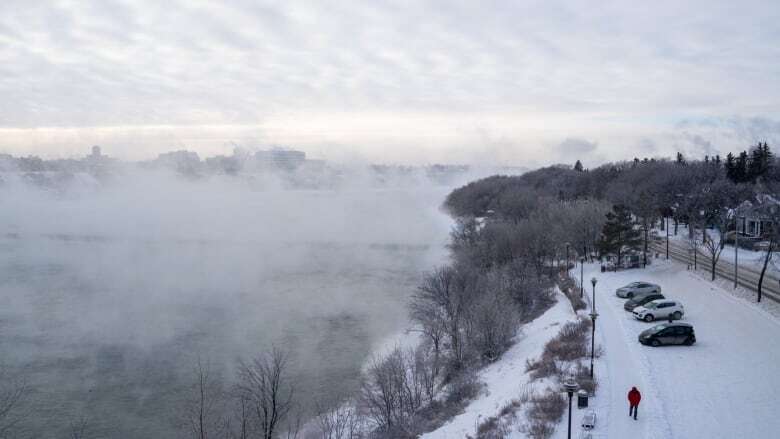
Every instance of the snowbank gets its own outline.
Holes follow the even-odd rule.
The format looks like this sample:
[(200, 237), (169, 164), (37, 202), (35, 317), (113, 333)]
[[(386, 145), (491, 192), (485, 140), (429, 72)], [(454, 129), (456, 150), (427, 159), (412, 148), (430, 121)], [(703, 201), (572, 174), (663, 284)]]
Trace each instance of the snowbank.
[(468, 405), (462, 413), (440, 428), (421, 437), (427, 439), (448, 439), (463, 438), (468, 434), (474, 435), (479, 423), (496, 414), (508, 403), (522, 394), (537, 387), (541, 390), (544, 388), (544, 381), (531, 382), (529, 375), (525, 372), (526, 360), (536, 358), (540, 356), (546, 343), (557, 334), (561, 326), (567, 322), (576, 320), (576, 316), (567, 298), (559, 290), (556, 295), (556, 303), (541, 316), (522, 327), (522, 333), (517, 336), (517, 342), (496, 362), (483, 369), (479, 374), (479, 378), (485, 385), (485, 390), (482, 396)]

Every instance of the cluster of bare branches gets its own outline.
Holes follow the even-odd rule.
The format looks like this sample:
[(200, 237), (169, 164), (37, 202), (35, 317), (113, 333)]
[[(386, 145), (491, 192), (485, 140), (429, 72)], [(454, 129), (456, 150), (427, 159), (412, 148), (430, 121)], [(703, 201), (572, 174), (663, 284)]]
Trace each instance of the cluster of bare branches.
[(31, 390), (25, 379), (17, 377), (4, 367), (0, 367), (0, 438), (9, 438), (14, 436), (23, 421), (28, 417), (30, 413), (29, 409), (26, 405), (26, 400)]
[(222, 377), (216, 374), (209, 363), (199, 359), (193, 373), (193, 381), (181, 404), (180, 429), (188, 437), (195, 439), (223, 438), (228, 439), (272, 439), (282, 436), (297, 437), (300, 427), (300, 418), (296, 416), (295, 390), (292, 381), (289, 355), (281, 349), (274, 347), (271, 351), (260, 355), (249, 362), (242, 362), (239, 366), (237, 381), (231, 386), (226, 386)]

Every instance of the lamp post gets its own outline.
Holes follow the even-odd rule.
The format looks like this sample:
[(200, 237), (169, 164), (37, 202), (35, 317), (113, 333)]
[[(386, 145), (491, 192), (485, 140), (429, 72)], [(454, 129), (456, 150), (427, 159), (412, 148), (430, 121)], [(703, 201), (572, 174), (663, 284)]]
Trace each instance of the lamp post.
[(567, 438), (571, 439), (571, 429), (572, 407), (572, 400), (573, 394), (577, 391), (578, 387), (577, 383), (573, 379), (569, 378), (566, 382), (564, 382), (563, 386), (568, 395), (569, 402), (568, 417), (568, 433)]
[(566, 246), (566, 258), (565, 265), (566, 271), (568, 274), (569, 266), (568, 268), (569, 254), (569, 249), (570, 245), (567, 241)]
[(580, 298), (583, 298), (584, 294), (584, 264), (586, 260), (585, 256), (582, 256), (580, 260), (581, 264), (581, 269), (580, 290)]
[(593, 292), (590, 316), (592, 320), (592, 338), (591, 359), (590, 376), (592, 380), (594, 376), (594, 361), (595, 339), (595, 325), (596, 319), (598, 315), (596, 311), (595, 296), (595, 290), (597, 282), (596, 277), (592, 277), (591, 281), (593, 288)]
[(589, 314), (592, 321), (592, 334), (591, 339), (592, 343), (591, 350), (590, 375), (591, 379), (595, 378), (594, 377), (594, 368), (595, 346), (595, 324), (598, 314), (594, 311)]

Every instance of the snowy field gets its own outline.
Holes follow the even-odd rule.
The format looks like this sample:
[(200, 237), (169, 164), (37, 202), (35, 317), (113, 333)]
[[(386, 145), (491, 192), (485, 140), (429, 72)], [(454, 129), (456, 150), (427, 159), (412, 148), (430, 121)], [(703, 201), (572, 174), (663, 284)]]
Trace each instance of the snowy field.
[[(586, 266), (585, 279), (597, 276), (596, 307), (600, 315), (597, 322), (596, 339), (604, 347), (605, 355), (596, 368), (600, 389), (594, 402), (600, 420), (592, 438), (777, 438), (780, 433), (780, 417), (776, 416), (777, 397), (780, 393), (780, 349), (777, 337), (780, 332), (780, 322), (762, 309), (732, 295), (718, 286), (674, 263), (661, 262), (645, 270), (631, 270), (615, 273), (600, 273), (596, 265)], [(681, 300), (686, 310), (685, 321), (694, 325), (698, 342), (693, 346), (644, 347), (637, 342), (637, 335), (651, 324), (636, 320), (621, 307), (625, 301), (614, 296), (615, 289), (638, 279), (660, 284), (666, 297)], [(643, 394), (638, 422), (628, 417), (627, 390), (636, 385)], [(556, 433), (557, 438), (566, 437), (565, 424)], [(578, 412), (573, 419), (578, 421), (581, 417)]]

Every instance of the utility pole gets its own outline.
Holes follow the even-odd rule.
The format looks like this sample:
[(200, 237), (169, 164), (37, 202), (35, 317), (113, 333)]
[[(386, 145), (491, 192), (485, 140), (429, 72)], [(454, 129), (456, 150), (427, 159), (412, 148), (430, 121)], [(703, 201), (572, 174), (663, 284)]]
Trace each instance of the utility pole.
[(738, 226), (738, 217), (739, 216), (735, 215), (735, 242), (734, 249), (735, 247), (734, 262), (734, 288), (736, 289), (738, 285), (738, 237), (739, 233)]
[(666, 241), (666, 258), (668, 261), (669, 257), (669, 232), (668, 217), (665, 217)]

